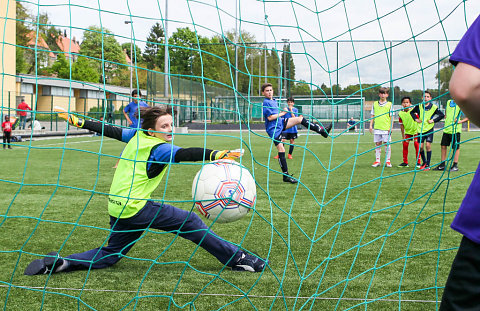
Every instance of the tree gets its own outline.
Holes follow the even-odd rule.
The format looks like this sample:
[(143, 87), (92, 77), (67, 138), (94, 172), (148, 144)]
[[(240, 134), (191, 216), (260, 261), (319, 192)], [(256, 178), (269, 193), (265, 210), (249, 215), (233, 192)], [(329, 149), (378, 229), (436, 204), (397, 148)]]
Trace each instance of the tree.
[[(132, 45), (128, 42), (124, 42), (126, 43), (121, 44), (122, 51), (125, 51), (127, 55), (131, 60), (133, 65), (141, 63), (143, 63), (143, 58), (141, 50), (139, 46), (135, 44), (136, 45), (130, 46)], [(131, 47), (136, 58), (132, 58), (130, 54), (131, 50)]]
[(16, 45), (17, 43), (16, 50), (16, 73), (24, 73), (27, 67), (27, 64), (24, 55), (25, 47), (28, 43), (28, 39), (27, 35), (31, 30), (26, 26), (26, 22), (30, 17), (26, 10), (20, 2), (16, 2)]
[(120, 45), (110, 31), (108, 29), (91, 26), (86, 30), (84, 32), (81, 47), (82, 52), (85, 56), (92, 57), (97, 65), (100, 75), (105, 74), (104, 79), (107, 81), (111, 79), (114, 75), (118, 73), (119, 68), (126, 63), (125, 56)]
[(191, 75), (195, 66), (197, 73), (199, 68), (198, 64), (194, 64), (194, 62), (198, 63), (199, 61), (198, 42), (196, 33), (187, 27), (182, 28), (178, 28), (169, 39), (170, 71), (173, 73), (187, 75)]
[(73, 63), (72, 68), (72, 78), (75, 80), (89, 82), (98, 82), (100, 78), (100, 74), (98, 72), (96, 64), (91, 60), (85, 57), (78, 57), (78, 59)]
[(440, 90), (441, 94), (447, 93), (448, 89), (449, 82), (453, 73), (453, 66), (449, 63), (448, 59), (445, 59), (441, 61), (441, 68), (435, 77), (439, 82), (440, 86)]
[(50, 74), (54, 74), (58, 77), (64, 79), (70, 79), (70, 64), (69, 62), (63, 54), (58, 54), (57, 57), (56, 61), (54, 62), (49, 70)]
[(143, 57), (147, 65), (147, 68), (152, 69), (156, 66), (162, 71), (164, 70), (164, 64), (165, 42), (165, 36), (163, 28), (158, 22), (153, 25), (147, 38), (147, 41), (143, 55)]

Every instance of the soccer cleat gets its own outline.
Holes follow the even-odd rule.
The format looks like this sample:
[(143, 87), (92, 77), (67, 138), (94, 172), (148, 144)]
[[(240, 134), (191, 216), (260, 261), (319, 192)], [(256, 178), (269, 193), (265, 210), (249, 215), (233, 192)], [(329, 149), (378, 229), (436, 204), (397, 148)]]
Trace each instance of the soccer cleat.
[(423, 164), (420, 168), (420, 170), (427, 171), (431, 170), (430, 169), (429, 165), (425, 164)]
[(419, 169), (423, 166), (422, 165), (421, 163), (417, 163), (416, 166), (417, 169)]
[(432, 170), (439, 171), (444, 171), (445, 169), (445, 167), (440, 165), (436, 167)]
[(375, 161), (372, 165), (372, 167), (377, 167), (381, 165), (381, 162), (377, 161)]
[(328, 138), (330, 132), (332, 128), (332, 123), (329, 124), (329, 125), (320, 130), (320, 134), (325, 138)]
[(273, 159), (279, 159), (279, 156), (277, 155), (273, 157), (275, 158)]
[(386, 162), (386, 166), (388, 167), (392, 167), (392, 166), (391, 162)]
[(298, 181), (290, 175), (287, 174), (283, 176), (283, 181), (286, 182), (294, 184), (298, 183)]
[(267, 263), (265, 260), (253, 255), (243, 252), (242, 253), (240, 257), (237, 261), (232, 267), (233, 272), (234, 271), (241, 271), (256, 272), (260, 272), (264, 270)]
[(457, 171), (460, 169), (456, 166), (452, 166), (450, 169), (451, 173), (453, 171)]
[(58, 252), (49, 252), (47, 256), (41, 259), (37, 259), (31, 262), (27, 267), (24, 272), (25, 275), (35, 275), (44, 274), (55, 273), (55, 266), (58, 267), (64, 263), (64, 259), (58, 256)]
[(408, 163), (402, 162), (402, 163), (397, 166), (401, 168), (408, 167), (409, 167)]
[(292, 155), (290, 154), (288, 154), (287, 158), (289, 159), (293, 159)]

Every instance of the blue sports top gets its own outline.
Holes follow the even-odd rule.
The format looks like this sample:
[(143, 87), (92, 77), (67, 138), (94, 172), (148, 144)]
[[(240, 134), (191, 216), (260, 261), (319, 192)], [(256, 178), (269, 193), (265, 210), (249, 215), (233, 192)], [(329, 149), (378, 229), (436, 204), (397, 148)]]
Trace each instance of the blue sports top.
[(282, 133), (283, 129), (283, 122), (284, 118), (280, 117), (270, 122), (268, 119), (269, 116), (277, 114), (282, 111), (279, 107), (277, 101), (274, 99), (271, 100), (266, 97), (263, 102), (263, 114), (265, 122), (265, 128), (268, 135), (272, 138), (276, 138)]
[(135, 102), (131, 101), (124, 109), (124, 112), (127, 113), (132, 123), (130, 126), (131, 128), (135, 128), (140, 127), (138, 123), (138, 119), (135, 117), (135, 113), (138, 112), (138, 107), (149, 107), (146, 103), (142, 101), (138, 101), (138, 106)]
[[(292, 112), (289, 112), (284, 116), (284, 119), (289, 119), (289, 118), (298, 116), (298, 109), (292, 106)], [(298, 131), (297, 127), (296, 125), (292, 127), (284, 130), (284, 133), (297, 133)], [(294, 116), (292, 116), (292, 114), (293, 111)]]
[[(453, 229), (459, 232), (469, 239), (480, 245), (480, 165), (476, 171), (476, 172), (458, 211), (451, 225)], [(470, 27), (459, 43), (449, 61), (455, 65), (459, 62), (467, 63), (480, 69), (480, 15)]]

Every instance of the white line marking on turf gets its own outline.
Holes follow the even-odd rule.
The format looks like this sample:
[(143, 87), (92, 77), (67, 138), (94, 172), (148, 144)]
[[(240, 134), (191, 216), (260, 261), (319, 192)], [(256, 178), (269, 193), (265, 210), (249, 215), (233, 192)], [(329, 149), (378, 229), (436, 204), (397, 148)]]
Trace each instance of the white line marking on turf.
[[(246, 296), (250, 298), (267, 298), (304, 299), (327, 300), (337, 300), (360, 301), (374, 301), (397, 302), (400, 300), (396, 299), (373, 299), (342, 297), (343, 298), (331, 297), (322, 297), (290, 296), (257, 295), (226, 294), (216, 293), (189, 293), (175, 292), (174, 295), (190, 295), (211, 296), (244, 297)], [(122, 290), (100, 289), (76, 288), (48, 287), (40, 287), (20, 286), (18, 285), (13, 287), (25, 289), (29, 289), (36, 290), (38, 289), (51, 291), (54, 290), (80, 291), (103, 292), (133, 293), (145, 294), (152, 295), (150, 294), (163, 295), (171, 295), (171, 293), (167, 292), (142, 291), (132, 290)], [(402, 299), (401, 302), (430, 303), (438, 303), (441, 301), (431, 300), (424, 300)], [(0, 285), (0, 287), (11, 287), (6, 285)]]

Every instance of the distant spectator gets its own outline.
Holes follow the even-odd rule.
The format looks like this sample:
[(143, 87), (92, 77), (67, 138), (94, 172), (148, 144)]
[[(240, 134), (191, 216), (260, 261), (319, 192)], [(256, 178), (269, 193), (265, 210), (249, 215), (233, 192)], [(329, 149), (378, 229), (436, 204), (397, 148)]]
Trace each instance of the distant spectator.
[(141, 128), (141, 122), (138, 122), (138, 120), (135, 114), (139, 112), (139, 107), (149, 107), (145, 102), (140, 100), (142, 95), (140, 91), (137, 91), (136, 89), (132, 91), (132, 102), (131, 102), (125, 107), (123, 112), (130, 128)]
[(27, 115), (27, 111), (31, 111), (31, 107), (22, 99), (21, 103), (18, 105), (17, 114), (19, 115), (20, 119), (19, 129), (25, 129)]
[(12, 149), (11, 146), (11, 139), (12, 123), (10, 122), (10, 118), (7, 114), (5, 117), (5, 121), (2, 123), (3, 139), (3, 149), (7, 149), (6, 148), (8, 145), (8, 149)]
[(347, 122), (347, 128), (349, 131), (353, 131), (357, 132), (357, 123), (352, 116)]

